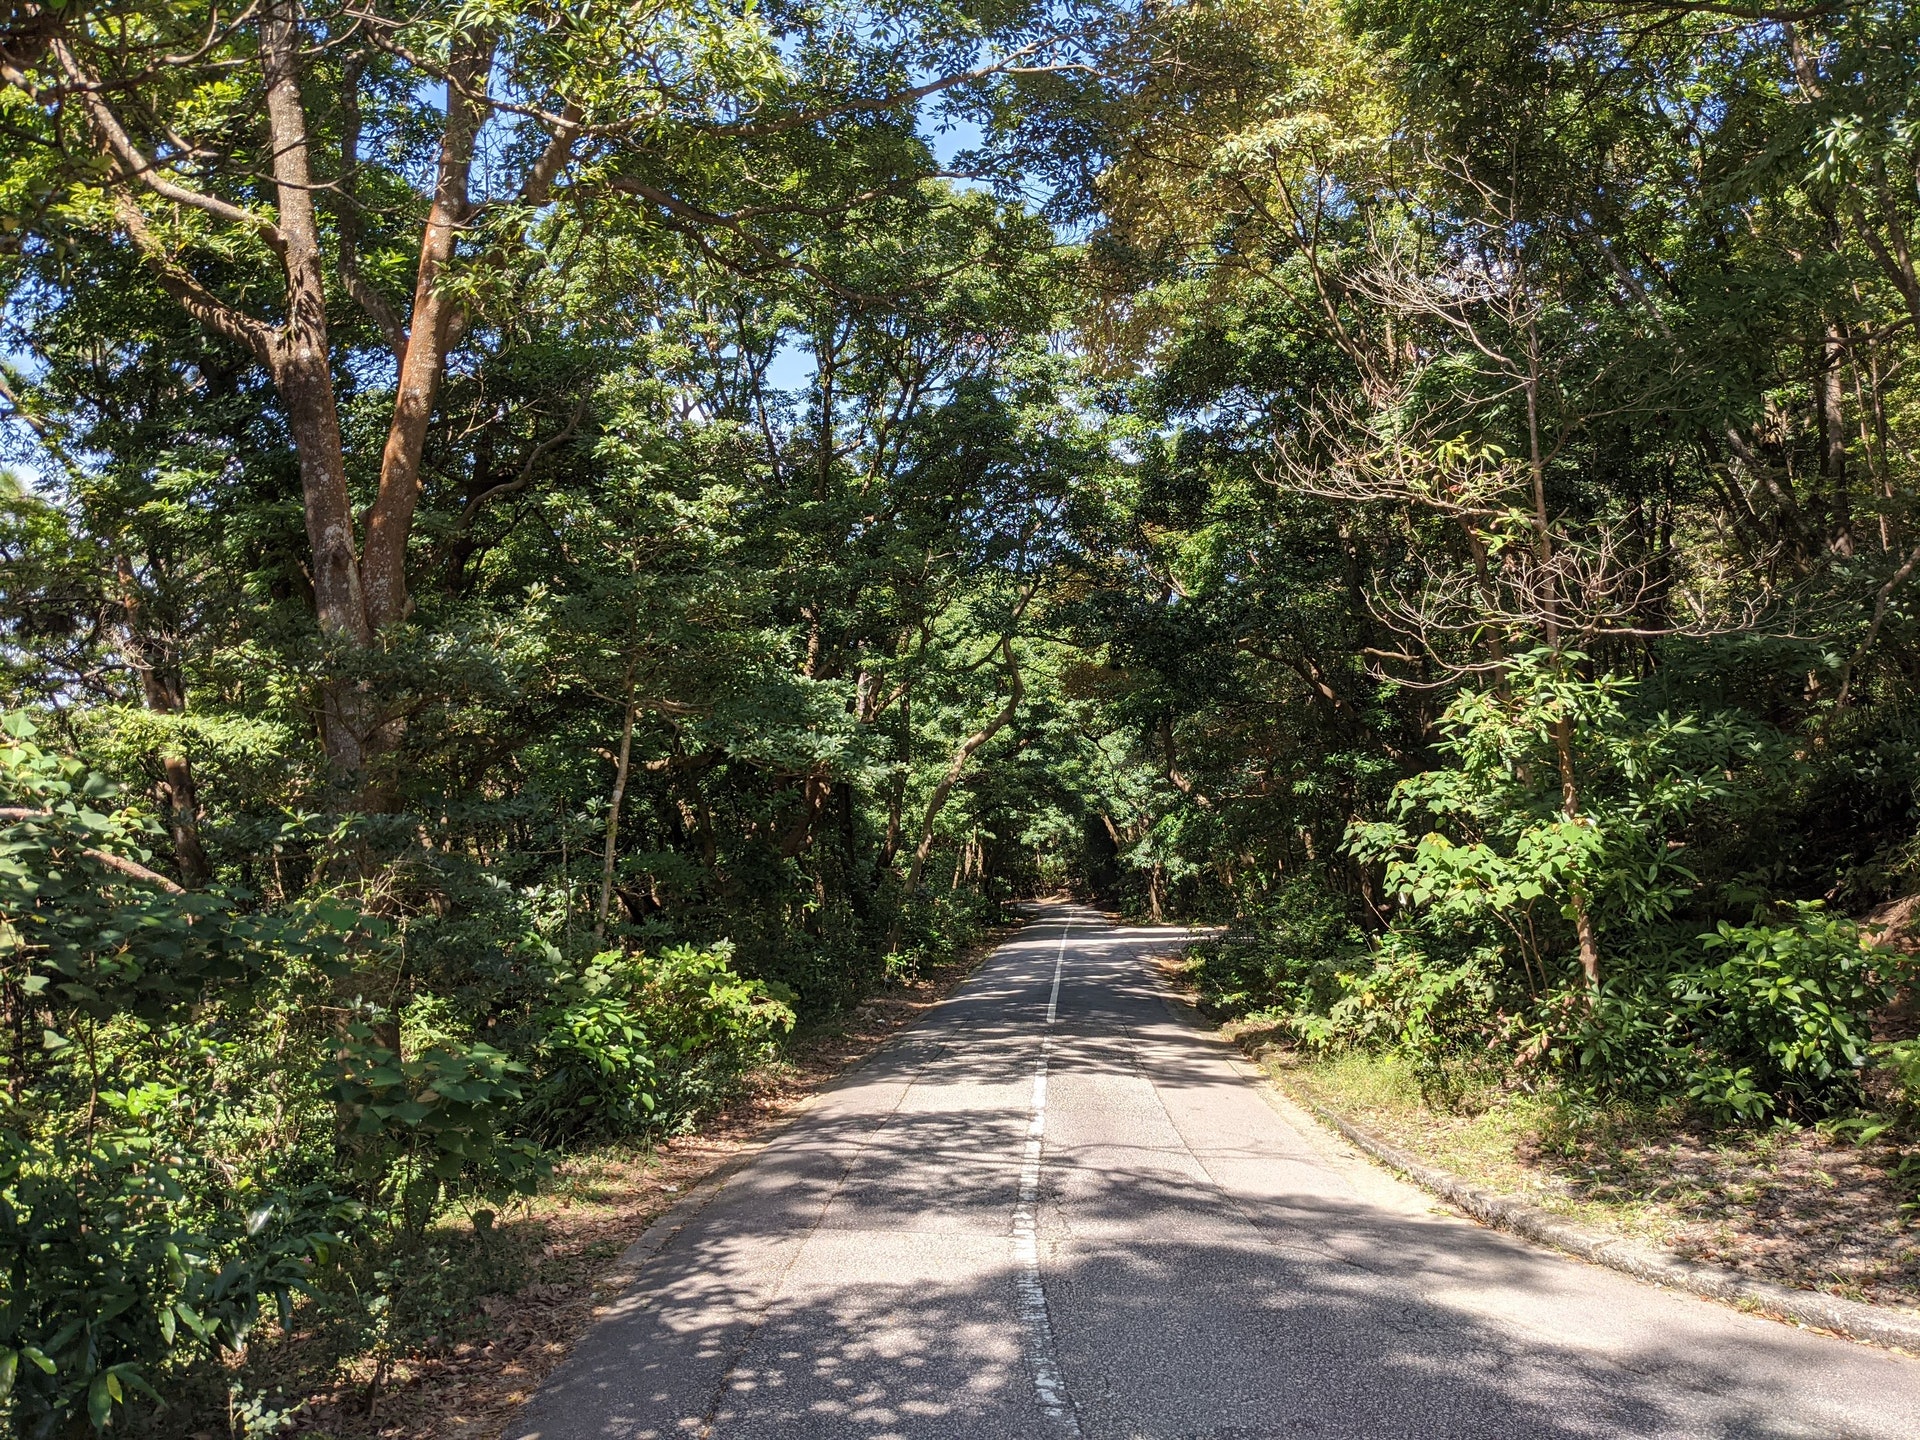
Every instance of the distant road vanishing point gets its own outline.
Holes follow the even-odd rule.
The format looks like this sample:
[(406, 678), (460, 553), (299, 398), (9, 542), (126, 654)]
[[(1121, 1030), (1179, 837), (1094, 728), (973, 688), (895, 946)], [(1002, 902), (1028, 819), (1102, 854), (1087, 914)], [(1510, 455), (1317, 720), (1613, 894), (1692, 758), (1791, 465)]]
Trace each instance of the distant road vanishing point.
[(1920, 1437), (1920, 1362), (1749, 1316), (1561, 1257), (1431, 1210), (1428, 1199), (1289, 1123), (1229, 1049), (1180, 1019), (1146, 960), (1181, 941), (1170, 928), (1120, 928), (1088, 909), (1049, 904), (950, 999), (834, 1088), (678, 1226), (626, 1294), (506, 1430), (507, 1440), (652, 1440), (656, 1437), (1013, 1440), (1239, 1437)]

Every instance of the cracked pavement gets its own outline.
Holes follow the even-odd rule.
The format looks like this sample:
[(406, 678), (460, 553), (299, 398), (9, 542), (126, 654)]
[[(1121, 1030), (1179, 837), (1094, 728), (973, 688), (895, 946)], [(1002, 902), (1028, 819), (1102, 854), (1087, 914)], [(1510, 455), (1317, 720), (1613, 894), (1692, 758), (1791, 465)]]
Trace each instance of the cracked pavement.
[[(651, 1440), (655, 1437), (1196, 1437), (1920, 1437), (1920, 1362), (1760, 1319), (1559, 1256), (1433, 1210), (1431, 1201), (1287, 1116), (1232, 1050), (1179, 1017), (1147, 959), (1180, 943), (1176, 929), (1116, 926), (1090, 910), (1051, 904), (925, 1020), (833, 1087), (712, 1196), (673, 1219), (679, 1228), (505, 1432), (506, 1440)], [(1023, 1305), (1014, 1220), (1037, 1099), (1044, 1132), (1036, 1222), (1044, 1317)], [(1068, 1409), (1042, 1402), (1035, 1377), (1052, 1372), (1064, 1386)], [(1050, 1032), (1045, 1084), (1034, 1076)], [(1046, 1022), (1057, 967), (1057, 1020)]]

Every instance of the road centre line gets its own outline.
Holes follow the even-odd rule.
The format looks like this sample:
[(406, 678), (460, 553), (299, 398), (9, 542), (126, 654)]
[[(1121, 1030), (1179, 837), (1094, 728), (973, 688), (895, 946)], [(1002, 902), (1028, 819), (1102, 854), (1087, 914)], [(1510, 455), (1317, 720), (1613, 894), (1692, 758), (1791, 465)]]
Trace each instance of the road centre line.
[[(1053, 1038), (1050, 1028), (1043, 1033), (1040, 1053), (1035, 1065), (1029, 1125), (1020, 1175), (1018, 1201), (1014, 1215), (1014, 1248), (1017, 1265), (1016, 1284), (1020, 1314), (1026, 1334), (1037, 1407), (1066, 1434), (1078, 1437), (1080, 1430), (1054, 1356), (1054, 1340), (1039, 1265), (1037, 1230), (1037, 1201), (1045, 1129), (1048, 1074)], [(1058, 1002), (1066, 943), (1075, 917), (1067, 915), (1056, 954), (1045, 1024), (1051, 1028), (1057, 1021)]]
[(1069, 932), (1074, 918), (1070, 914), (1065, 922), (1057, 951), (1045, 1023), (1049, 1026), (1056, 1024), (1064, 953)]

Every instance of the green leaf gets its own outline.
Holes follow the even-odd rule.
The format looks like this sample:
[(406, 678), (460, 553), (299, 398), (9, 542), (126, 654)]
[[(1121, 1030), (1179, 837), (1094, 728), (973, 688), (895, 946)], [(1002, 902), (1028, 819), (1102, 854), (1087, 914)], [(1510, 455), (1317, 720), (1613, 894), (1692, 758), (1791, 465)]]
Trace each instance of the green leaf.
[(195, 1309), (183, 1300), (176, 1303), (173, 1308), (181, 1320), (185, 1322), (195, 1335), (204, 1342), (209, 1338), (213, 1327), (199, 1315)]
[(158, 1393), (140, 1374), (137, 1367), (130, 1363), (123, 1363), (112, 1368), (121, 1384), (158, 1402), (162, 1402), (162, 1398)]
[[(110, 1372), (104, 1372), (95, 1376), (87, 1390), (87, 1416), (95, 1430), (104, 1430), (110, 1421), (114, 1395), (109, 1388), (111, 1380)], [(115, 1390), (118, 1382), (113, 1382)]]

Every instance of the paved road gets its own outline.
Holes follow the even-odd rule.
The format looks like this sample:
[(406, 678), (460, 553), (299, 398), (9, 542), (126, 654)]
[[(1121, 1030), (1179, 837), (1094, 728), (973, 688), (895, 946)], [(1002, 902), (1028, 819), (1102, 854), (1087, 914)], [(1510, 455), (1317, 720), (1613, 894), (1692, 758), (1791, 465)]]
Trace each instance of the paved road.
[(1089, 911), (1050, 907), (931, 1016), (826, 1095), (684, 1224), (508, 1431), (506, 1440), (644, 1440), (648, 1437), (1038, 1437), (1818, 1436), (1920, 1437), (1920, 1363), (1764, 1321), (1549, 1254), (1430, 1210), (1426, 1200), (1283, 1117), (1227, 1048), (1181, 1021), (1144, 960), (1169, 948), (1169, 930), (1116, 928)]

